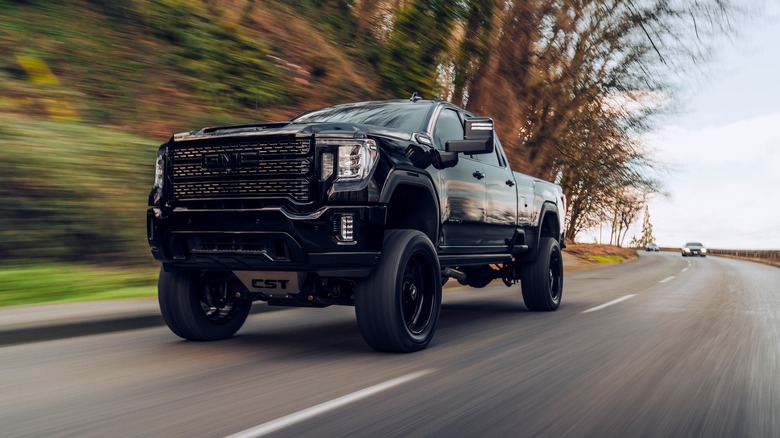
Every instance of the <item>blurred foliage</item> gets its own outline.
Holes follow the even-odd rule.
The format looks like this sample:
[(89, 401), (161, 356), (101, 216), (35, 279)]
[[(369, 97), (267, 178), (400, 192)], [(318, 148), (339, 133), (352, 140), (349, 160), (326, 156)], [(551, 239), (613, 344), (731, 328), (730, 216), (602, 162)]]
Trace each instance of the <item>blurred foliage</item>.
[(32, 259), (124, 264), (151, 262), (145, 237), (145, 213), (157, 144), (139, 137), (77, 123), (41, 121), (0, 115), (0, 143), (6, 153), (0, 163), (0, 230), (0, 253), (5, 260)]
[(210, 13), (204, 2), (183, 0), (158, 0), (140, 5), (138, 10), (147, 26), (152, 29), (153, 34), (171, 43), (174, 48), (164, 57), (163, 62), (180, 71), (189, 88), (202, 96), (221, 96), (218, 100), (222, 110), (233, 110), (239, 107), (252, 107), (262, 101), (264, 105), (275, 105), (295, 103), (299, 99), (284, 88), (279, 72), (270, 61), (268, 43), (259, 39), (252, 38), (236, 23), (221, 20), (219, 14)]
[[(159, 138), (205, 125), (246, 122), (259, 119), (283, 120), (306, 110), (345, 100), (361, 100), (378, 95), (376, 81), (365, 69), (363, 51), (354, 44), (356, 28), (347, 2), (308, 0), (298, 6), (279, 1), (233, 0), (129, 0), (49, 2), (0, 0), (0, 112), (50, 118), (56, 112), (72, 113), (85, 123), (110, 125), (118, 129)], [(34, 74), (19, 60), (50, 70), (56, 80), (49, 83), (34, 82)]]
[(379, 63), (379, 73), (384, 87), (392, 94), (398, 96), (405, 96), (417, 91), (428, 98), (442, 97), (438, 66), (442, 63), (441, 55), (448, 49), (448, 43), (451, 38), (456, 18), (462, 14), (462, 3), (449, 0), (416, 0), (408, 2), (398, 13), (393, 24), (393, 31), (385, 49), (385, 55)]

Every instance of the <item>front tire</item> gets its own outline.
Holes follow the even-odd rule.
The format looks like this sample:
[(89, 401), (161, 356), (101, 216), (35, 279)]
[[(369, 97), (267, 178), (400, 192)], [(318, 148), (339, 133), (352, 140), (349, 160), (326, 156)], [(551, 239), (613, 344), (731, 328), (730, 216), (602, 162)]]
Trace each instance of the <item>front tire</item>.
[(385, 232), (381, 259), (369, 277), (357, 285), (355, 292), (355, 308), (357, 320), (360, 331), (368, 345), (378, 351), (405, 353), (422, 350), (429, 344), (434, 335), (440, 311), (441, 301), (441, 278), (439, 261), (434, 246), (426, 235), (417, 230), (389, 230)]
[(234, 335), (244, 323), (251, 308), (251, 301), (236, 298), (235, 280), (231, 275), (223, 273), (206, 274), (200, 271), (167, 271), (162, 268), (158, 283), (158, 299), (163, 319), (173, 333), (184, 339), (195, 341), (210, 341), (226, 339)]
[(526, 266), (521, 272), (521, 286), (524, 303), (530, 311), (555, 311), (559, 306), (561, 301), (563, 289), (563, 266), (560, 245), (554, 238), (544, 237), (540, 240), (538, 256), (534, 262)]

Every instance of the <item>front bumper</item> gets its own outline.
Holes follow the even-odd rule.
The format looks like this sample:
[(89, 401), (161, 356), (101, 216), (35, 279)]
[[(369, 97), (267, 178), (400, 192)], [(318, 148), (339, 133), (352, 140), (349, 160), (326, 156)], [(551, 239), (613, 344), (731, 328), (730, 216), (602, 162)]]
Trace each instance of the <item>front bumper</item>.
[[(153, 256), (167, 266), (188, 269), (248, 271), (280, 271), (313, 272), (326, 277), (366, 277), (379, 259), (386, 219), (386, 206), (354, 206), (324, 207), (312, 213), (295, 213), (282, 208), (270, 208), (239, 210), (195, 210), (178, 208), (168, 211), (158, 208), (150, 208), (147, 212), (147, 227), (148, 239)], [(354, 217), (354, 243), (340, 242), (338, 238), (338, 223), (340, 216), (350, 214)]]

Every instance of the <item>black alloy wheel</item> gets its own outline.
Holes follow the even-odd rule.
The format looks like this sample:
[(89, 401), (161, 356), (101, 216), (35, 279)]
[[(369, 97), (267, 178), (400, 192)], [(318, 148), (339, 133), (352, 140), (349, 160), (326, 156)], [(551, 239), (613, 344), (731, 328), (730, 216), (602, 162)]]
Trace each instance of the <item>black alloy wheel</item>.
[(226, 339), (234, 335), (244, 323), (251, 309), (251, 301), (241, 298), (237, 280), (231, 273), (206, 273), (199, 271), (168, 271), (161, 269), (158, 285), (158, 298), (163, 318), (170, 329), (177, 335), (185, 339), (195, 341), (209, 341)]
[(385, 234), (382, 259), (369, 277), (357, 285), (355, 296), (356, 316), (361, 333), (368, 344), (376, 350), (403, 353), (421, 350), (429, 344), (434, 334), (439, 315), (441, 302), (441, 282), (440, 267), (434, 247), (426, 235), (416, 230), (388, 230)]
[(557, 309), (561, 302), (563, 290), (563, 269), (562, 256), (559, 243), (555, 238), (543, 237), (539, 243), (537, 259), (523, 268), (521, 272), (521, 286), (524, 303), (529, 310), (536, 311), (553, 311)]
[(425, 270), (432, 268), (427, 262), (425, 254), (419, 251), (414, 254), (406, 265), (403, 275), (403, 282), (401, 288), (401, 292), (402, 296), (401, 301), (403, 316), (407, 329), (414, 335), (419, 335), (424, 331), (431, 320), (431, 313), (433, 309), (434, 295), (433, 287), (429, 284), (426, 284), (426, 279)]

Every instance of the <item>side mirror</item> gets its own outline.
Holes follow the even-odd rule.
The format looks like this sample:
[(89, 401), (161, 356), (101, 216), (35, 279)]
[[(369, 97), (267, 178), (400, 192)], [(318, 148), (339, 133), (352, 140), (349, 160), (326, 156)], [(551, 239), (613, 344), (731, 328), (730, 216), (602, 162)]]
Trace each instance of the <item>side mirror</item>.
[(445, 148), (447, 152), (474, 154), (486, 154), (494, 152), (494, 127), (492, 119), (485, 117), (474, 117), (465, 120), (465, 136), (463, 140), (451, 140), (446, 143)]

